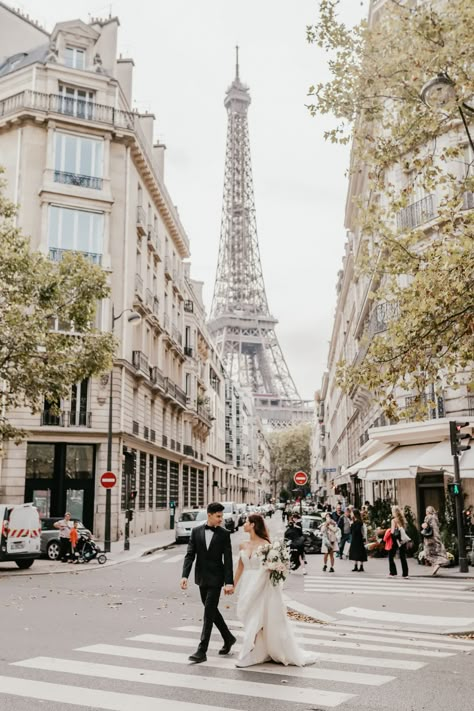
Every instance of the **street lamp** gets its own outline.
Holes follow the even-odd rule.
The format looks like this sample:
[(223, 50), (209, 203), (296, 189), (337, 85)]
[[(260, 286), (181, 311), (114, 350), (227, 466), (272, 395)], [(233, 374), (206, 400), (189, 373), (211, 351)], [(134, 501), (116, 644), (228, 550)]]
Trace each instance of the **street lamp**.
[(440, 73), (425, 83), (421, 90), (420, 95), (423, 102), (430, 108), (439, 111), (450, 105), (456, 104), (460, 114), (471, 148), (474, 153), (474, 142), (469, 129), (465, 112), (469, 114), (474, 114), (474, 108), (465, 102), (458, 103), (456, 93), (454, 81), (445, 73)]
[[(107, 471), (111, 471), (112, 465), (112, 424), (113, 402), (113, 364), (110, 374), (109, 403), (108, 431), (107, 446)], [(111, 488), (106, 488), (106, 495), (105, 520), (104, 543), (104, 552), (110, 552), (111, 548)], [(115, 322), (121, 318), (125, 313), (130, 312), (127, 321), (137, 326), (141, 320), (141, 315), (137, 312), (130, 308), (125, 309), (119, 314), (115, 316), (114, 306), (112, 304), (111, 327), (112, 335), (114, 331)]]

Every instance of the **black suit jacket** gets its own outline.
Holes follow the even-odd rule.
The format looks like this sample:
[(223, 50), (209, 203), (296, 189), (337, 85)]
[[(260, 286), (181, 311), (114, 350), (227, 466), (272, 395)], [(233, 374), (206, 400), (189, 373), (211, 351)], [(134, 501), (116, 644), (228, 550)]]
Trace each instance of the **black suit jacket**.
[(233, 569), (230, 533), (222, 527), (217, 527), (207, 550), (205, 538), (205, 525), (196, 527), (192, 530), (183, 566), (182, 577), (188, 578), (194, 561), (196, 558), (195, 573), (195, 581), (197, 585), (207, 587), (221, 587), (225, 585), (233, 585)]

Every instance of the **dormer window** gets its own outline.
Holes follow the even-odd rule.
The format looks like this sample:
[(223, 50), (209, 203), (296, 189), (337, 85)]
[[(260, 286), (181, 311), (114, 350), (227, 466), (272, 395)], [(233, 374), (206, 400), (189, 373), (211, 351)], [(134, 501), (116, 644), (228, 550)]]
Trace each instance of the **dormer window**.
[(76, 69), (85, 69), (85, 58), (86, 54), (85, 49), (71, 46), (67, 46), (65, 49), (65, 62), (66, 66)]

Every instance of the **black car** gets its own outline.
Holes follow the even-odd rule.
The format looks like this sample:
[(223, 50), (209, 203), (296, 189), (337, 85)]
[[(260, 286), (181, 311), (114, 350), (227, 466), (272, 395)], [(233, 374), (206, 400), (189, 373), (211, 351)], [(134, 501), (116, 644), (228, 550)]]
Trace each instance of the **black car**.
[(321, 553), (322, 543), (322, 535), (320, 530), (323, 520), (320, 516), (308, 515), (303, 515), (301, 520), (304, 538), (305, 539), (304, 546), (305, 553), (312, 554)]

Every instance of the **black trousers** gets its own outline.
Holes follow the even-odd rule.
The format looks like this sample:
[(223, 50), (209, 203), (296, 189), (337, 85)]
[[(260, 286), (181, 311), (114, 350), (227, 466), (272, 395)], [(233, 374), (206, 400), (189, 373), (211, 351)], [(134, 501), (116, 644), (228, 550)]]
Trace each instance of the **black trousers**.
[(392, 547), (389, 551), (389, 565), (390, 575), (397, 575), (397, 568), (395, 562), (395, 558), (397, 550), (399, 551), (402, 570), (402, 576), (407, 578), (408, 574), (408, 566), (406, 556), (405, 544), (399, 547), (395, 542)]
[(60, 537), (59, 540), (59, 550), (58, 559), (62, 561), (70, 557), (71, 553), (71, 547), (70, 538)]
[(228, 642), (232, 636), (218, 608), (221, 591), (221, 587), (214, 587), (200, 586), (199, 588), (202, 602), (204, 606), (204, 611), (203, 624), (199, 647), (199, 651), (206, 653), (208, 648), (213, 625), (215, 624), (223, 638), (224, 642)]

